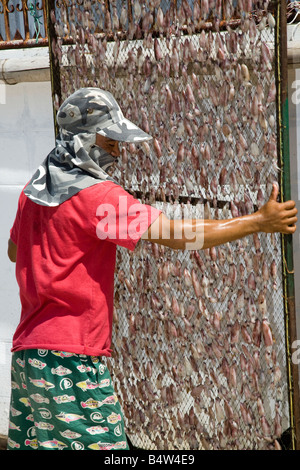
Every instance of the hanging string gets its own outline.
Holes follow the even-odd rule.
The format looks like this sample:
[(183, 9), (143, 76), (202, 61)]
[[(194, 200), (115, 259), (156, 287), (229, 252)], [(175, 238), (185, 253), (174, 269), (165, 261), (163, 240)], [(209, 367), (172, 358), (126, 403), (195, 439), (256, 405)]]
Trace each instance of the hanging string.
[(35, 0), (34, 3), (30, 3), (28, 8), (29, 8), (30, 15), (33, 16), (34, 21), (34, 25), (36, 34), (36, 44), (38, 41), (38, 37), (40, 33), (40, 25), (42, 25), (42, 23), (39, 19), (43, 16), (42, 15), (38, 15), (37, 4), (37, 0)]

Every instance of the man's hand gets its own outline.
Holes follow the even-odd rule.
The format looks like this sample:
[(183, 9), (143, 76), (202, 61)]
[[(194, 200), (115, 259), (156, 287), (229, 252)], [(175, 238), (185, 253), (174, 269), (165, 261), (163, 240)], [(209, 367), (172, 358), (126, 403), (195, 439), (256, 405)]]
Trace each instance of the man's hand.
[(276, 201), (279, 193), (278, 185), (274, 182), (272, 192), (268, 201), (257, 213), (259, 225), (259, 231), (267, 233), (273, 233), (278, 232), (286, 234), (292, 234), (296, 231), (297, 213), (297, 209), (294, 201), (290, 200), (282, 203)]

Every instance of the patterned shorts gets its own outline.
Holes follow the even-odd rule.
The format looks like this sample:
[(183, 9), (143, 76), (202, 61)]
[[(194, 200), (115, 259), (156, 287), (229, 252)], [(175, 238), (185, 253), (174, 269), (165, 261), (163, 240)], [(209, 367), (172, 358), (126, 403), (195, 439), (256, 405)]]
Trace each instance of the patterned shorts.
[(8, 450), (30, 450), (34, 449), (43, 450), (125, 450), (129, 449), (125, 434), (123, 417), (120, 405), (114, 391), (108, 369), (101, 361), (99, 357), (88, 356), (58, 351), (32, 349), (12, 353), (12, 385), (8, 443)]

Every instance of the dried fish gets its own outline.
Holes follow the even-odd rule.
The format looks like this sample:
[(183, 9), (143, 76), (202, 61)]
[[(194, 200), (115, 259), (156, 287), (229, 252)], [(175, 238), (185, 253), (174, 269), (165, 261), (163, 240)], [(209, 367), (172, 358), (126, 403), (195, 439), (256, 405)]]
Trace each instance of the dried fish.
[(242, 325), (241, 328), (241, 334), (243, 338), (243, 339), (246, 343), (250, 344), (252, 343), (252, 339), (247, 329), (247, 326), (246, 325)]
[(267, 19), (268, 23), (271, 28), (274, 28), (276, 24), (276, 22), (272, 14), (272, 13), (269, 12), (267, 15)]
[(270, 86), (267, 98), (267, 103), (269, 104), (275, 101), (277, 89), (276, 91), (276, 85), (275, 80), (273, 80)]
[(274, 290), (276, 290), (278, 286), (277, 285), (277, 265), (275, 260), (273, 260), (270, 267), (270, 271), (271, 277), (273, 281), (273, 286)]
[(262, 416), (260, 419), (261, 427), (263, 434), (265, 437), (269, 437), (271, 434), (271, 428), (265, 416)]
[(265, 318), (267, 314), (267, 310), (266, 299), (264, 291), (261, 291), (258, 296), (258, 300), (257, 298), (259, 312), (260, 312), (263, 318)]
[(241, 73), (243, 81), (246, 84), (248, 84), (250, 80), (250, 75), (247, 65), (243, 64), (241, 66)]
[(262, 322), (262, 331), (264, 342), (266, 347), (274, 345), (273, 344), (273, 338), (271, 330), (270, 325), (267, 320), (263, 319)]
[(160, 32), (162, 32), (164, 28), (164, 15), (162, 10), (160, 6), (159, 5), (157, 12), (156, 11), (156, 16), (155, 29), (159, 31)]
[(255, 322), (252, 334), (253, 344), (257, 347), (259, 347), (261, 342), (261, 321), (258, 319), (256, 319)]
[(201, 285), (196, 272), (195, 269), (192, 269), (191, 277), (192, 281), (192, 284), (194, 288), (195, 293), (197, 298), (201, 297), (202, 293), (202, 290)]
[(256, 290), (256, 282), (255, 277), (253, 272), (252, 270), (248, 277), (248, 285), (249, 289)]

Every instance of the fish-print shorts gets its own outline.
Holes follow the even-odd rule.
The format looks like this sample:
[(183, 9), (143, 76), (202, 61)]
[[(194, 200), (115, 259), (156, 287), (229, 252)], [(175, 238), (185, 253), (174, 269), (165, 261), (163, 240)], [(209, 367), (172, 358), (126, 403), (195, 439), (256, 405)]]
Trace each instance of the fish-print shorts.
[(67, 352), (35, 349), (14, 352), (12, 358), (11, 401), (7, 450), (129, 450), (125, 433), (123, 416), (120, 405), (113, 388), (110, 373), (99, 357), (80, 355)]

